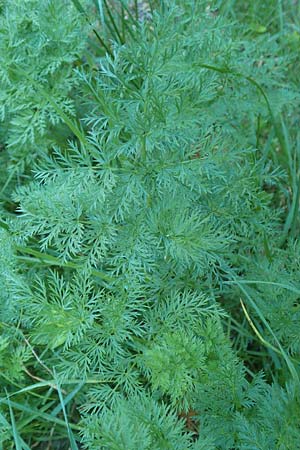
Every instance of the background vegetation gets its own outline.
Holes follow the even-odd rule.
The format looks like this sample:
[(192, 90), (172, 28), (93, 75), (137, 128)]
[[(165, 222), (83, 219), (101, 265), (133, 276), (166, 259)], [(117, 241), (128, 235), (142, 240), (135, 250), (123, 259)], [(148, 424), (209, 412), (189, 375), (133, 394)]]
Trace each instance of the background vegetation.
[(299, 76), (300, 4), (293, 0), (240, 1), (152, 0), (147, 1), (71, 0), (1, 0), (0, 5), (0, 332), (0, 448), (4, 449), (177, 450), (295, 450), (299, 448), (300, 281), (299, 204), (300, 194)]

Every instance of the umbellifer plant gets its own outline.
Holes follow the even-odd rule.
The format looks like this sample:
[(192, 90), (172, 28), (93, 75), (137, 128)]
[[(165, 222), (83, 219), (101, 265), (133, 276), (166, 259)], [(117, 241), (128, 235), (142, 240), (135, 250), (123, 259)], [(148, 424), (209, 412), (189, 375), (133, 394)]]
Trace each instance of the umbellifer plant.
[[(62, 68), (56, 60), (53, 68), (60, 95), (54, 96), (42, 64), (29, 70), (24, 62), (9, 69), (31, 99), (28, 109), (41, 112), (43, 123), (22, 142), (23, 161), (15, 187), (3, 203), (0, 237), (1, 319), (0, 363), (3, 391), (0, 402), (1, 441), (3, 448), (77, 448), (117, 450), (168, 449), (297, 449), (299, 444), (299, 351), (297, 270), (300, 252), (294, 238), (297, 228), (296, 214), (285, 219), (282, 190), (290, 175), (277, 163), (274, 152), (288, 150), (282, 114), (286, 101), (295, 97), (292, 87), (287, 87), (285, 68), (278, 66), (277, 46), (262, 44), (261, 51), (275, 53), (260, 64), (252, 41), (238, 37), (234, 27), (220, 15), (214, 14), (200, 2), (179, 0), (150, 5), (148, 18), (142, 21), (130, 3), (121, 1), (116, 9), (130, 33), (118, 34), (120, 42), (107, 40), (105, 56), (93, 49), (104, 44), (91, 19), (95, 5), (73, 1), (80, 14), (72, 24), (76, 39), (67, 43), (72, 49)], [(20, 137), (14, 127), (25, 114), (10, 87), (5, 93), (11, 100), (10, 116), (5, 121), (9, 131), (5, 152), (19, 152)], [(102, 23), (114, 34), (118, 28), (106, 2), (102, 2)], [(78, 42), (87, 16), (91, 29), (86, 59)], [(28, 151), (45, 138), (44, 145), (35, 157), (33, 170), (28, 170)], [(18, 8), (4, 4), (2, 17), (20, 13)], [(64, 29), (54, 13), (50, 28)], [(50, 138), (56, 123), (63, 124), (54, 139)], [(39, 26), (33, 42), (45, 39)], [(30, 1), (27, 6), (38, 12), (38, 2)], [(270, 143), (263, 133), (273, 133)]]

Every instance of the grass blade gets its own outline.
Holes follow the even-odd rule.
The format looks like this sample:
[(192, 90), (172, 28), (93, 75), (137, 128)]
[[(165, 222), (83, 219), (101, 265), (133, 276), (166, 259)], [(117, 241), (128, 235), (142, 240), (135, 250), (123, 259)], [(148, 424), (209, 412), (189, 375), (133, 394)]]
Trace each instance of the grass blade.
[(66, 402), (63, 398), (62, 392), (60, 388), (59, 382), (58, 382), (56, 374), (55, 375), (57, 387), (58, 392), (61, 405), (61, 408), (63, 412), (64, 417), (70, 443), (71, 449), (72, 450), (79, 450), (77, 444), (70, 426), (69, 423), (65, 407), (66, 406)]
[(14, 415), (12, 407), (10, 402), (8, 398), (8, 403), (10, 414), (12, 429), (13, 436), (16, 449), (17, 450), (23, 450), (23, 446), (22, 446), (20, 437), (17, 429)]
[(280, 287), (300, 295), (300, 290), (292, 286), (286, 284), (275, 282), (266, 281), (256, 280), (248, 280), (242, 279), (244, 280), (234, 281), (225, 281), (224, 284), (265, 284), (272, 285), (278, 287)]
[[(18, 252), (27, 254), (33, 256), (29, 258), (20, 256), (18, 258), (19, 260), (23, 260), (27, 262), (31, 262), (35, 263), (36, 262), (43, 263), (50, 266), (52, 265), (57, 266), (80, 270), (81, 266), (75, 263), (69, 261), (65, 262), (54, 256), (49, 254), (43, 253), (33, 249), (25, 247), (19, 246), (15, 248)], [(91, 269), (91, 274), (104, 280), (108, 282), (114, 281), (114, 278), (111, 277), (103, 272), (99, 271), (95, 269)]]
[(272, 329), (268, 322), (252, 297), (237, 279), (235, 279), (236, 283), (239, 287), (247, 299), (249, 303), (254, 310), (266, 328), (272, 336), (277, 345), (279, 351), (280, 351), (281, 355), (285, 361), (288, 368), (298, 388), (300, 388), (300, 381), (298, 373), (293, 363), (290, 358), (286, 352), (283, 348), (276, 335)]
[[(121, 33), (122, 32), (120, 32), (112, 14), (111, 13), (110, 8), (108, 5), (106, 0), (103, 0), (105, 5), (108, 16), (112, 27), (111, 29), (111, 33), (114, 34), (112, 30), (112, 28), (115, 32), (115, 34), (116, 40), (118, 40), (123, 46), (124, 42), (122, 38)], [(107, 25), (108, 27), (108, 22)]]
[(9, 399), (10, 398), (7, 398), (11, 421), (12, 431), (13, 436), (16, 450), (30, 450), (29, 446), (26, 444), (19, 434), (18, 430), (17, 429), (14, 415), (11, 403)]
[[(77, 385), (77, 386), (65, 397), (64, 402), (65, 407), (74, 397), (77, 393), (85, 384), (85, 382), (83, 381)], [(57, 415), (62, 409), (62, 405), (60, 404), (52, 411), (51, 415), (53, 416), (57, 416)], [(59, 392), (61, 392), (61, 389), (59, 388), (60, 389)]]
[[(32, 407), (15, 402), (8, 399), (2, 398), (1, 400), (0, 398), (0, 403), (4, 404), (8, 406), (9, 406), (9, 404), (14, 408), (19, 410), (25, 413), (33, 415), (34, 417), (43, 419), (46, 421), (54, 423), (61, 426), (65, 427), (65, 421), (62, 420), (52, 416), (51, 414), (48, 414)], [(80, 427), (74, 424), (72, 424), (68, 426), (75, 430), (80, 430)]]
[(84, 15), (88, 23), (91, 27), (93, 32), (102, 46), (103, 46), (107, 53), (111, 55), (112, 56), (113, 54), (109, 47), (107, 46), (105, 42), (101, 37), (97, 31), (97, 30), (94, 29), (88, 15), (82, 6), (79, 0), (71, 0), (75, 7), (80, 13)]

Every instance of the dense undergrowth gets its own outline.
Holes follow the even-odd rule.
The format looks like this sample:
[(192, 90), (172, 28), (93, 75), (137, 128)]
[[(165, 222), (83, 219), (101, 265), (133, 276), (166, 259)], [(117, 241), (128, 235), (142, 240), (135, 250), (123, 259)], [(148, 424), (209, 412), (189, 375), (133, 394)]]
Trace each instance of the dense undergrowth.
[(4, 0), (0, 1), (0, 162), (0, 324), (0, 448), (4, 449), (177, 450), (295, 450), (300, 448), (300, 378), (300, 286), (299, 199), (300, 195), (299, 58), (300, 30), (298, 1), (243, 1), (237, 0), (206, 2), (191, 0), (136, 1)]

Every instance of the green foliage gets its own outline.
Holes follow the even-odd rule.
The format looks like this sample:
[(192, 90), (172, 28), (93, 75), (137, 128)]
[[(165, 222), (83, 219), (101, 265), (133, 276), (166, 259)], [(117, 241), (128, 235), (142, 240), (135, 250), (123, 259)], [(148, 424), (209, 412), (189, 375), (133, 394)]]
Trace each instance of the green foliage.
[(34, 0), (12, 2), (8, 1), (3, 2), (0, 15), (0, 87), (1, 94), (0, 121), (0, 142), (7, 146), (9, 157), (8, 170), (21, 173), (37, 159), (39, 155), (47, 153), (48, 149), (56, 142), (63, 143), (69, 135), (62, 123), (61, 119), (46, 98), (40, 95), (34, 83), (38, 86), (44, 88), (51, 97), (63, 110), (72, 116), (76, 115), (74, 93), (77, 82), (73, 74), (73, 67), (82, 55), (86, 39), (81, 38), (87, 33), (83, 22), (70, 2), (66, 1), (57, 2), (53, 1), (38, 2)]
[[(0, 83), (2, 87), (1, 161), (0, 282), (0, 375), (3, 388), (0, 399), (0, 445), (4, 448), (76, 449), (81, 445), (87, 449), (293, 450), (299, 448), (299, 292), (299, 138), (295, 125), (300, 118), (296, 110), (299, 100), (294, 76), (288, 70), (296, 65), (291, 44), (276, 38), (276, 20), (268, 29), (270, 40), (251, 27), (242, 33), (240, 2), (224, 2), (219, 11), (204, 2), (185, 0), (143, 3), (135, 2), (46, 1), (1, 2)], [(279, 25), (287, 17), (278, 10)], [(288, 108), (295, 108), (295, 117), (289, 117)], [(268, 7), (262, 14), (266, 19), (272, 11)]]
[(86, 421), (83, 434), (87, 449), (96, 449), (100, 448), (114, 450), (120, 449), (145, 450), (152, 449), (159, 450), (163, 448), (176, 450), (187, 449), (199, 450), (203, 449), (212, 450), (215, 448), (210, 438), (204, 439), (200, 442), (192, 442), (189, 435), (185, 433), (183, 420), (179, 421), (177, 416), (164, 404), (159, 405), (156, 401), (145, 396), (141, 398), (137, 397), (133, 397), (129, 400), (121, 399), (113, 411), (106, 409), (100, 417), (93, 416)]

